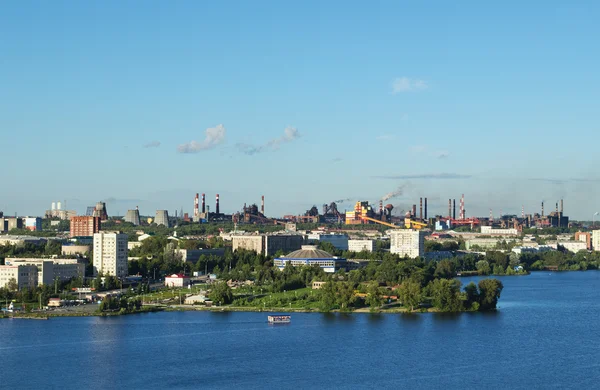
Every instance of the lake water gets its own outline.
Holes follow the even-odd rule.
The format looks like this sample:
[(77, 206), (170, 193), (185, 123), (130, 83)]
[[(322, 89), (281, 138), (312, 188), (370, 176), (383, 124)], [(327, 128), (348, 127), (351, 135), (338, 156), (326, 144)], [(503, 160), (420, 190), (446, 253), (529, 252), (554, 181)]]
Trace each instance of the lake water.
[[(64, 388), (68, 389), (175, 388), (220, 388), (238, 386), (246, 388), (476, 388), (600, 388), (600, 271), (560, 273), (535, 273), (529, 276), (500, 278), (505, 286), (497, 313), (466, 313), (457, 315), (425, 314), (293, 314), (290, 325), (268, 325), (265, 313), (229, 313), (183, 312), (155, 313), (108, 318), (54, 318), (48, 321), (20, 320), (0, 320), (0, 388)], [(463, 285), (471, 279), (463, 278)]]

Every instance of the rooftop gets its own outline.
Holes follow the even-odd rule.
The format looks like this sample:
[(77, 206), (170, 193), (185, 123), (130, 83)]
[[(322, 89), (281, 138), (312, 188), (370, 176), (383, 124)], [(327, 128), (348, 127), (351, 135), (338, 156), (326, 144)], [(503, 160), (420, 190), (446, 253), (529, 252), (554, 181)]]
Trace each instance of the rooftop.
[(334, 258), (334, 256), (327, 252), (319, 249), (313, 245), (303, 245), (300, 250), (297, 250), (288, 254), (287, 256), (283, 256), (283, 258), (290, 259), (305, 259), (328, 258)]

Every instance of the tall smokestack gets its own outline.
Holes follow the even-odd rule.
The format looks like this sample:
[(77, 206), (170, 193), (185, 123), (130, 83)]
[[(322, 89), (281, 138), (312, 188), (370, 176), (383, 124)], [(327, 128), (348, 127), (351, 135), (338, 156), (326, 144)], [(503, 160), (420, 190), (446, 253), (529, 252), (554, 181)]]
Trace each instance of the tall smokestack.
[(424, 200), (425, 201), (424, 206), (424, 217), (426, 221), (428, 218), (428, 205), (426, 196)]
[(265, 211), (264, 206), (265, 208), (264, 198), (264, 194), (261, 198), (261, 212), (264, 216)]
[(460, 219), (465, 219), (465, 214), (466, 216), (465, 209), (464, 198), (464, 194), (462, 194), (460, 202)]
[(379, 214), (380, 216), (383, 215), (383, 200), (380, 200), (379, 205)]
[(203, 214), (206, 213), (205, 196), (204, 192), (202, 195), (202, 212)]
[(544, 203), (542, 200), (541, 205), (541, 216), (544, 217)]
[(219, 204), (219, 194), (216, 194), (216, 211), (215, 209), (216, 214), (219, 214), (220, 213)]
[(452, 201), (453, 200), (449, 199), (448, 206), (448, 218), (452, 218)]
[(199, 195), (197, 192), (194, 201), (194, 214), (193, 212), (194, 217), (198, 217), (199, 211)]
[(558, 216), (559, 210), (559, 205), (557, 201), (556, 203), (556, 207), (555, 205), (556, 209), (556, 213)]
[(420, 198), (420, 210), (419, 219), (422, 220), (423, 220), (423, 198)]
[(561, 199), (560, 202), (560, 212), (562, 216), (563, 213), (563, 208), (564, 204), (563, 203), (563, 199)]
[(457, 200), (453, 199), (453, 214), (452, 218), (455, 219), (456, 219), (456, 201)]
[(412, 217), (415, 218), (416, 216), (416, 204), (413, 204), (412, 213)]

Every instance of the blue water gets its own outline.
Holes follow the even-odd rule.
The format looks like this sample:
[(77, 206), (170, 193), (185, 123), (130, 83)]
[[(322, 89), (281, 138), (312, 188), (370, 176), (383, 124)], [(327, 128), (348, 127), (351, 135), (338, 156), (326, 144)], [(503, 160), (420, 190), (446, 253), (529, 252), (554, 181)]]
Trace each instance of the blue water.
[[(501, 278), (505, 286), (497, 313), (465, 313), (457, 315), (426, 314), (400, 315), (294, 313), (290, 325), (267, 325), (265, 313), (227, 313), (183, 312), (155, 313), (108, 318), (54, 318), (48, 321), (20, 320), (0, 320), (0, 388), (63, 388), (67, 389), (150, 388), (226, 388), (234, 386), (249, 388), (466, 388), (598, 388), (600, 381), (600, 272), (536, 273), (529, 276)], [(464, 285), (471, 279), (463, 278)]]

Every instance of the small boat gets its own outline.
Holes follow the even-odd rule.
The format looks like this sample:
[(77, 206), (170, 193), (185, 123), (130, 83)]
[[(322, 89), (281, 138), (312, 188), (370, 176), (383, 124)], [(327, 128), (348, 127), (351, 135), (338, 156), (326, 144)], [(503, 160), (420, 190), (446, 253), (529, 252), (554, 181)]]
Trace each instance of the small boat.
[(268, 322), (272, 324), (276, 324), (289, 323), (291, 322), (291, 316), (287, 315), (269, 315), (268, 318)]

